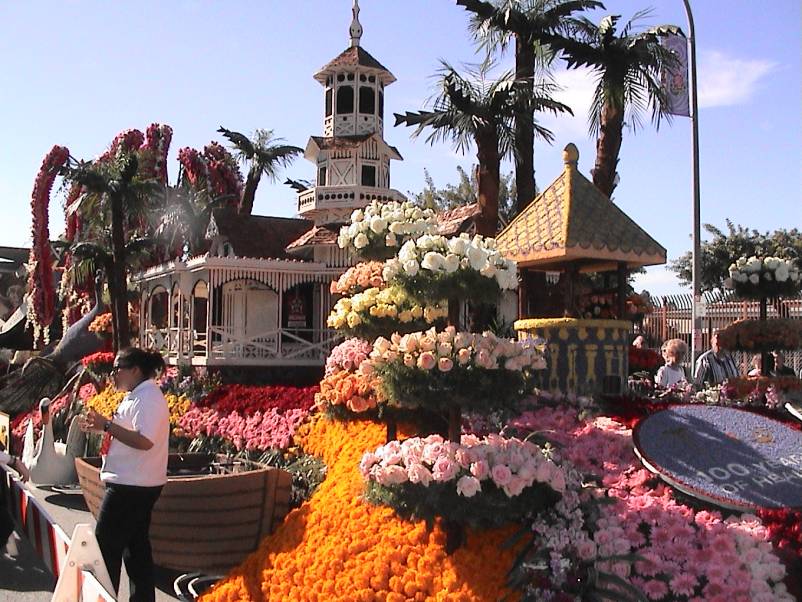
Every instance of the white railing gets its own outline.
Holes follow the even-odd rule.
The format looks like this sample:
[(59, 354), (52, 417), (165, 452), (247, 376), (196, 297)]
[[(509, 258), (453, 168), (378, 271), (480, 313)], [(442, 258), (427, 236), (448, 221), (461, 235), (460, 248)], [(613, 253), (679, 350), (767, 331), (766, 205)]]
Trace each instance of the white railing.
[(357, 185), (325, 186), (317, 186), (306, 190), (298, 194), (298, 211), (318, 210), (332, 208), (365, 206), (373, 199), (384, 201), (394, 200), (401, 201), (405, 200), (405, 196), (397, 190), (388, 188)]

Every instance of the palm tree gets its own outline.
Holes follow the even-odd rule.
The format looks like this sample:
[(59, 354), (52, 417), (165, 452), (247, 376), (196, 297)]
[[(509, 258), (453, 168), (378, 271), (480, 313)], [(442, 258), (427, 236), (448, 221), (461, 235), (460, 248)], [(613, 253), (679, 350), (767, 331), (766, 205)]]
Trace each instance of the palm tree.
[(556, 38), (551, 41), (552, 47), (561, 52), (569, 68), (587, 67), (597, 75), (597, 82), (589, 114), (590, 133), (597, 137), (595, 166), (593, 172), (593, 183), (610, 198), (616, 186), (617, 167), (625, 122), (634, 132), (642, 123), (642, 114), (646, 109), (651, 111), (652, 120), (658, 129), (662, 118), (671, 119), (666, 110), (666, 97), (661, 85), (660, 77), (662, 70), (676, 67), (677, 59), (673, 53), (660, 44), (660, 38), (669, 35), (684, 35), (679, 27), (671, 25), (659, 25), (638, 33), (633, 32), (634, 24), (649, 15), (650, 11), (639, 11), (617, 32), (618, 15), (605, 16), (597, 25), (585, 18), (574, 19), (572, 38)]
[(240, 133), (229, 130), (221, 126), (217, 131), (230, 141), (237, 152), (239, 161), (248, 165), (248, 172), (239, 211), (242, 214), (251, 215), (253, 208), (256, 190), (263, 175), (267, 176), (272, 180), (276, 179), (279, 169), (287, 167), (293, 161), (295, 157), (303, 153), (303, 149), (295, 146), (281, 144), (283, 139), (274, 137), (272, 130), (257, 129), (252, 139)]
[[(500, 163), (502, 158), (514, 154), (514, 115), (521, 110), (548, 110), (555, 113), (570, 112), (570, 108), (552, 99), (548, 94), (552, 89), (545, 85), (539, 86), (535, 95), (523, 95), (509, 72), (494, 81), (487, 77), (490, 66), (488, 62), (476, 69), (470, 70), (467, 78), (461, 75), (445, 62), (438, 76), (440, 90), (434, 100), (432, 110), (395, 114), (396, 126), (403, 124), (416, 127), (412, 137), (416, 137), (429, 127), (432, 131), (425, 140), (430, 143), (451, 140), (458, 151), (463, 152), (472, 144), (476, 145), (478, 164), (476, 168), (477, 198), (482, 212), (476, 222), (477, 233), (488, 236), (495, 236), (498, 226), (499, 209)], [(548, 141), (553, 139), (552, 133), (541, 125), (534, 123), (536, 133)]]
[(130, 339), (128, 318), (127, 275), (131, 255), (153, 244), (153, 239), (139, 235), (147, 221), (147, 212), (161, 185), (155, 180), (143, 180), (137, 177), (138, 163), (136, 154), (120, 151), (112, 162), (72, 162), (63, 169), (65, 180), (82, 187), (81, 197), (68, 208), (69, 213), (78, 211), (90, 226), (86, 232), (88, 240), (75, 241), (71, 249), (77, 259), (88, 261), (87, 267), (102, 267), (106, 274), (111, 304), (114, 351), (127, 346)]
[[(534, 94), (535, 83), (539, 76), (548, 76), (548, 68), (554, 56), (547, 44), (554, 36), (569, 31), (573, 13), (580, 11), (604, 7), (598, 0), (503, 0), (492, 2), (481, 0), (457, 0), (457, 4), (472, 13), (471, 30), (489, 54), (497, 50), (504, 51), (513, 40), (515, 45), (515, 79), (530, 96)], [(517, 200), (515, 209), (518, 213), (535, 198), (536, 192), (534, 169), (534, 145), (535, 131), (532, 112), (524, 111), (515, 117), (515, 156)]]

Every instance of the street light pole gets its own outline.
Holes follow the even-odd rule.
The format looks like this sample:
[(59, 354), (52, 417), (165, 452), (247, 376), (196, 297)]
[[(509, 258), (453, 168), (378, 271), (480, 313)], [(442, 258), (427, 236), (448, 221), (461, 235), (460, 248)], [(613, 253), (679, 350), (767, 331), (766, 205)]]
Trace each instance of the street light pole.
[(692, 271), (692, 286), (693, 292), (692, 315), (692, 332), (691, 359), (692, 367), (701, 349), (702, 335), (700, 309), (701, 303), (701, 235), (699, 163), (698, 106), (697, 92), (696, 39), (694, 22), (689, 0), (683, 0), (687, 17), (690, 52), (690, 91), (692, 134), (692, 151), (693, 169), (692, 186), (693, 190)]

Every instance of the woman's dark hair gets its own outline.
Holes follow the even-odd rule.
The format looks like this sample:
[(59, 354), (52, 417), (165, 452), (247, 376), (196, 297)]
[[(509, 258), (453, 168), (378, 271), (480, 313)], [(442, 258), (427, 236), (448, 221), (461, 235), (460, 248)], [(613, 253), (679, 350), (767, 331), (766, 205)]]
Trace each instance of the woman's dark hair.
[(155, 376), (158, 371), (162, 370), (165, 366), (164, 360), (160, 352), (156, 351), (150, 351), (133, 347), (129, 347), (121, 350), (117, 353), (117, 362), (119, 366), (123, 368), (138, 367), (146, 378), (151, 378)]

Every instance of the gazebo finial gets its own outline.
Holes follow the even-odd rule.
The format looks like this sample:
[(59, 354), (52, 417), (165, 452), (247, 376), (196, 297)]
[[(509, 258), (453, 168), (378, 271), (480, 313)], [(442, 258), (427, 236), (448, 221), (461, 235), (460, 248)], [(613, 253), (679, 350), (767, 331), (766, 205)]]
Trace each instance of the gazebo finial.
[(350, 43), (351, 47), (359, 47), (360, 39), (363, 33), (363, 29), (358, 18), (360, 10), (358, 0), (353, 0), (352, 13), (352, 20), (349, 31), (350, 35)]
[(579, 154), (578, 148), (572, 143), (568, 143), (564, 148), (563, 153), (563, 160), (566, 165), (571, 165), (576, 168), (578, 162)]

